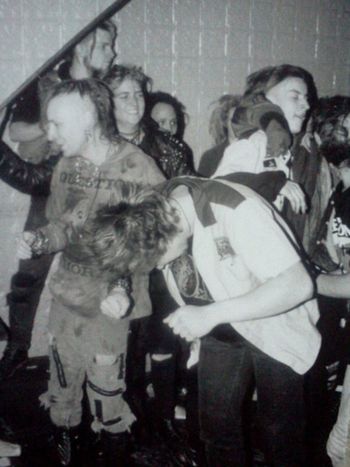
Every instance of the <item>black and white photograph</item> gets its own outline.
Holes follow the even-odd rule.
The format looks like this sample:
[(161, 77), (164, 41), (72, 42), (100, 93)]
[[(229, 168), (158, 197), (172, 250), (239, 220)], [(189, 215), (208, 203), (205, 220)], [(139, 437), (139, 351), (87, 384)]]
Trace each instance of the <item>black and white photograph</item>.
[(0, 0), (0, 467), (350, 467), (350, 0)]

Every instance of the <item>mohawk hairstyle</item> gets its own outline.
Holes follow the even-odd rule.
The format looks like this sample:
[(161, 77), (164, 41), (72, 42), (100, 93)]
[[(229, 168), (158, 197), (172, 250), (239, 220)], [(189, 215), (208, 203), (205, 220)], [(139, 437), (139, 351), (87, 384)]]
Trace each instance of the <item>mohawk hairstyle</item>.
[(121, 200), (117, 205), (103, 208), (98, 212), (93, 224), (91, 247), (102, 270), (112, 275), (116, 278), (127, 276), (135, 272), (149, 272), (156, 267), (159, 259), (166, 251), (168, 242), (179, 232), (179, 218), (175, 210), (169, 205), (168, 198), (152, 188), (130, 183), (119, 181)]
[(89, 78), (88, 79), (74, 80), (67, 80), (57, 83), (49, 89), (43, 103), (42, 116), (44, 124), (46, 123), (46, 113), (49, 102), (54, 98), (62, 95), (77, 94), (84, 98), (88, 98), (92, 103), (95, 109), (97, 122), (101, 130), (101, 134), (107, 141), (116, 142), (120, 142), (120, 138), (117, 129), (114, 116), (112, 94), (109, 88), (103, 81), (97, 79)]

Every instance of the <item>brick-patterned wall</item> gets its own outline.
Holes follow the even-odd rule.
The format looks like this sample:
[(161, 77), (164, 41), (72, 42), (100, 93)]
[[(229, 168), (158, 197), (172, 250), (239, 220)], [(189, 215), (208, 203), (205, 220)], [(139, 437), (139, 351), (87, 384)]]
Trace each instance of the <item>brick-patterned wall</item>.
[[(350, 92), (349, 72), (350, 62), (350, 0), (133, 0), (114, 18), (119, 28), (117, 61), (142, 65), (154, 81), (154, 88), (173, 93), (186, 105), (190, 120), (184, 139), (193, 147), (197, 162), (201, 153), (212, 144), (208, 130), (209, 104), (224, 93), (241, 93), (246, 75), (268, 64), (291, 63), (303, 66), (313, 73), (321, 95)], [(0, 103), (28, 76), (89, 21), (112, 2), (108, 0), (0, 0)], [(15, 246), (20, 235), (28, 203), (27, 197), (17, 193), (0, 182), (1, 213), (0, 242), (0, 313), (6, 317), (5, 296), (11, 274), (16, 269)], [(41, 318), (35, 334), (33, 353), (39, 353), (43, 350), (45, 319)], [(46, 316), (47, 297), (41, 307), (41, 316)]]

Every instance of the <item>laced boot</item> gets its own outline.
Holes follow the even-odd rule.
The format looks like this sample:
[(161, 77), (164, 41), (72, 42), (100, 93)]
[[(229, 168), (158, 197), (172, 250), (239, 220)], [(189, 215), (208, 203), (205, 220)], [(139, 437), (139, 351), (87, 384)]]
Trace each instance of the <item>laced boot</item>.
[(0, 362), (0, 381), (3, 381), (13, 376), (15, 372), (26, 364), (28, 359), (28, 351), (24, 348), (17, 345), (17, 344), (10, 341), (7, 345), (4, 351), (3, 356)]

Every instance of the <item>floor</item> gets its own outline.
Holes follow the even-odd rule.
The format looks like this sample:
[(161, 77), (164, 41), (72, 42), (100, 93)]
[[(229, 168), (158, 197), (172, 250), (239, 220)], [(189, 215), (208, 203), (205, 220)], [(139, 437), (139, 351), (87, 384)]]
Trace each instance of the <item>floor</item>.
[[(45, 391), (48, 374), (48, 361), (46, 357), (36, 357), (30, 359), (26, 367), (18, 371), (11, 379), (0, 384), (0, 427), (1, 439), (21, 444), (22, 452), (20, 457), (12, 459), (12, 465), (22, 467), (55, 467), (55, 462), (53, 456), (53, 427), (46, 411), (39, 403), (39, 396)], [(176, 459), (176, 449), (183, 448), (184, 444), (178, 443), (170, 449), (167, 445), (161, 442), (156, 442), (151, 445), (134, 444), (131, 449), (131, 456), (126, 465), (112, 464), (116, 467), (186, 467), (191, 464), (179, 463)], [(97, 462), (92, 451), (94, 440), (90, 437), (89, 422), (88, 417), (84, 422), (83, 436), (84, 441), (79, 459), (74, 467), (109, 467), (112, 465), (105, 463), (101, 459)], [(254, 431), (254, 413), (252, 419), (252, 436), (255, 440), (254, 459), (253, 467), (269, 467), (264, 463), (264, 459), (259, 447), (258, 437)], [(177, 427), (180, 434), (186, 439), (185, 421), (177, 420)], [(328, 459), (316, 460), (313, 467), (330, 467)], [(198, 467), (205, 467), (204, 459), (197, 461)], [(324, 451), (324, 446), (320, 446), (315, 448)]]

